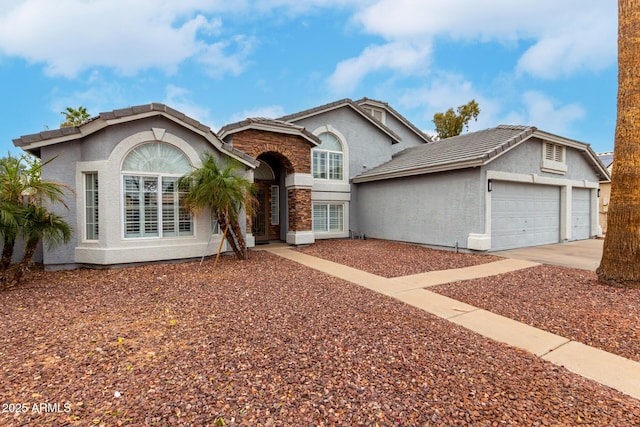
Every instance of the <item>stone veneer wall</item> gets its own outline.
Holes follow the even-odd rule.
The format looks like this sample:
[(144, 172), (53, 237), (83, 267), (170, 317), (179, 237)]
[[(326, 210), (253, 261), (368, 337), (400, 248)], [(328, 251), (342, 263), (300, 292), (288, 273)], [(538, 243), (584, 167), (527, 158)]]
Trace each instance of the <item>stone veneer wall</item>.
[(232, 138), (232, 145), (237, 149), (255, 158), (264, 153), (275, 153), (280, 154), (280, 159), (283, 163), (287, 173), (303, 173), (307, 174), (311, 173), (311, 143), (298, 136), (251, 129), (234, 134)]
[[(302, 174), (311, 174), (311, 144), (300, 136), (250, 129), (232, 135), (232, 146), (255, 158), (265, 153), (276, 154), (278, 158), (283, 164), (287, 174), (297, 173)], [(288, 188), (287, 192), (288, 206), (288, 231), (312, 231), (312, 212), (311, 189), (299, 188)]]
[(289, 213), (288, 212), (289, 222), (289, 231), (307, 231), (312, 230), (312, 214), (311, 191), (310, 189), (288, 189)]

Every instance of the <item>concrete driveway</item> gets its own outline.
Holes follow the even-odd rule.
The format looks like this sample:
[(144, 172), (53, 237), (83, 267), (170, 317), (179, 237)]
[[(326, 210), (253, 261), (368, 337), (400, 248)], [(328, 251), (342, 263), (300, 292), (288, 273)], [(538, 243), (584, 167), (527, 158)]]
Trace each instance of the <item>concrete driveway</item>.
[(494, 252), (491, 254), (504, 257), (537, 262), (539, 263), (557, 265), (595, 271), (599, 265), (602, 255), (604, 239), (589, 239), (564, 243), (508, 250)]

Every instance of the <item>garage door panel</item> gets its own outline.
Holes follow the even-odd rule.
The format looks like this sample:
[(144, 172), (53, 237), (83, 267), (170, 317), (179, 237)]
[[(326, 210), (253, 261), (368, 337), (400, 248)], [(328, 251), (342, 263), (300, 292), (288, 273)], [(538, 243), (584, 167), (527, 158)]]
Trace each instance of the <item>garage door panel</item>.
[(560, 230), (560, 191), (558, 187), (519, 183), (499, 182), (494, 181), (492, 196), (492, 249), (504, 249), (555, 243), (559, 242)]
[(572, 219), (571, 240), (581, 240), (590, 238), (591, 230), (590, 226), (591, 220), (591, 193), (590, 189), (580, 188), (573, 188), (572, 193)]

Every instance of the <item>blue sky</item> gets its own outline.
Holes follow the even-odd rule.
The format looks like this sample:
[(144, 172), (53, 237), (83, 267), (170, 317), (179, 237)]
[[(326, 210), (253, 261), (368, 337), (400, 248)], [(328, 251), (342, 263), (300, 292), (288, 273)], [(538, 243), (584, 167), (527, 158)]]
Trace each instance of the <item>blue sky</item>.
[(591, 144), (595, 152), (612, 151), (616, 117), (617, 73), (617, 4), (615, 0), (437, 0), (135, 0), (0, 0), (0, 116), (0, 150), (17, 152), (11, 139), (59, 126), (64, 108), (85, 106), (91, 114), (151, 102), (163, 102), (217, 130), (225, 124), (251, 116), (277, 117), (344, 98), (367, 97), (386, 101), (424, 131), (433, 132), (432, 114), (476, 99), (482, 111), (470, 127), (472, 131), (503, 124), (524, 124)]

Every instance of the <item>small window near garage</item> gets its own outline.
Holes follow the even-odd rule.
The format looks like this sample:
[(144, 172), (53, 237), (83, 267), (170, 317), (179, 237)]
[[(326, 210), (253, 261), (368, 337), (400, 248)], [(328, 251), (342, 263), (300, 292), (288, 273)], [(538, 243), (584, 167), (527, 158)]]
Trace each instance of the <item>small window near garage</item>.
[(98, 240), (99, 236), (99, 214), (98, 191), (98, 173), (85, 173), (85, 236), (86, 240)]
[(344, 230), (344, 205), (340, 204), (321, 204), (317, 203), (313, 205), (313, 231), (318, 233), (329, 232), (340, 232)]
[(552, 173), (563, 174), (567, 172), (566, 155), (566, 147), (546, 141), (543, 148), (542, 171)]

